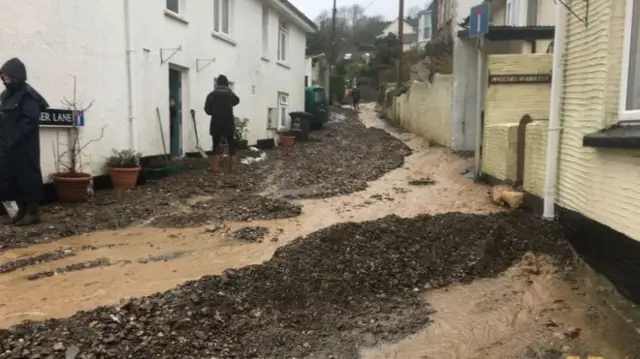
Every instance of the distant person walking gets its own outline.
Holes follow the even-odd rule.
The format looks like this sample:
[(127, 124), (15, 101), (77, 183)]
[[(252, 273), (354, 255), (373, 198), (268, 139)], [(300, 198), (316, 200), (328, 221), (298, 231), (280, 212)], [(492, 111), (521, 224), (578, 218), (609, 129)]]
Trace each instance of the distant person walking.
[(18, 213), (5, 224), (30, 225), (40, 222), (39, 203), (42, 198), (42, 175), (40, 165), (40, 153), (39, 124), (41, 112), (49, 106), (46, 100), (26, 82), (27, 78), (26, 66), (18, 58), (11, 58), (0, 69), (0, 77), (6, 89), (0, 95), (0, 201), (15, 201), (18, 206)]
[(359, 111), (360, 96), (360, 90), (358, 86), (356, 85), (355, 84), (351, 90), (351, 94), (352, 104), (354, 111)]
[(219, 75), (215, 89), (207, 96), (205, 103), (205, 112), (211, 117), (210, 126), (210, 133), (213, 143), (213, 151), (212, 166), (214, 171), (219, 171), (220, 151), (220, 145), (223, 138), (227, 141), (232, 167), (238, 164), (236, 152), (235, 125), (233, 109), (240, 101), (238, 97), (229, 87), (229, 82), (226, 76)]

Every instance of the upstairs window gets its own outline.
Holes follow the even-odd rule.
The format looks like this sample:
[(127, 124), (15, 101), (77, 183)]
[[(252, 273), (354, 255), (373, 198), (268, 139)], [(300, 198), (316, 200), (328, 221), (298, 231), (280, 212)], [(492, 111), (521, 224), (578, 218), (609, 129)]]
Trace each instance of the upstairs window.
[(262, 12), (262, 48), (263, 56), (268, 56), (269, 42), (269, 9), (267, 5), (263, 5)]
[(214, 31), (220, 33), (227, 35), (230, 35), (231, 23), (230, 25), (231, 13), (231, 0), (214, 0)]
[(288, 24), (280, 19), (279, 27), (278, 48), (278, 61), (287, 62), (288, 48)]
[(175, 13), (178, 14), (180, 13), (180, 0), (166, 0), (166, 9)]

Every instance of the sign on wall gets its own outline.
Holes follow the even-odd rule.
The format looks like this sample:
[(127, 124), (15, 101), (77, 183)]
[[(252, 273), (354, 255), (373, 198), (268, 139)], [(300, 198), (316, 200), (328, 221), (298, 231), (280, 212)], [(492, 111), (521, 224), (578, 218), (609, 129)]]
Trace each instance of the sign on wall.
[(48, 108), (41, 113), (40, 122), (40, 127), (45, 127), (68, 128), (76, 126), (79, 127), (84, 127), (84, 115), (83, 111), (76, 111), (74, 116), (74, 111), (66, 109), (58, 109)]
[(489, 75), (489, 84), (538, 84), (551, 83), (552, 75), (550, 74), (520, 74), (516, 75)]

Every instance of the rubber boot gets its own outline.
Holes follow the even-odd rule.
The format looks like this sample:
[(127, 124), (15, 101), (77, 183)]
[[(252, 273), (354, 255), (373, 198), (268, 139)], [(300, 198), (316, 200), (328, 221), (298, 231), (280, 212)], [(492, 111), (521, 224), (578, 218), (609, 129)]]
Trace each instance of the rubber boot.
[(211, 169), (215, 172), (219, 172), (220, 170), (220, 156), (216, 155), (212, 155), (210, 158), (211, 164)]
[(239, 163), (239, 157), (236, 155), (232, 155), (230, 159), (230, 169), (233, 170), (238, 167)]
[(31, 202), (26, 205), (26, 213), (24, 217), (16, 222), (15, 225), (20, 226), (27, 226), (36, 224), (41, 222), (39, 210), (39, 204), (36, 202)]
[(18, 211), (14, 217), (3, 218), (2, 223), (2, 224), (7, 225), (11, 225), (21, 220), (25, 217), (27, 208), (25, 204), (19, 203), (17, 203), (18, 207)]

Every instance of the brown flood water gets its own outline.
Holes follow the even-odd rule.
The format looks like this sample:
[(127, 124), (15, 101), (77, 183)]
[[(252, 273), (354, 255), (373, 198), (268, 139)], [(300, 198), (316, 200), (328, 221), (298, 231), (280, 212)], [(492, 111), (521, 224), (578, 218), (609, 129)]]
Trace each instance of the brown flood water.
[[(303, 212), (298, 218), (244, 223), (226, 223), (224, 228), (161, 229), (142, 227), (70, 237), (52, 243), (7, 251), (0, 255), (0, 264), (61, 249), (71, 249), (76, 256), (26, 267), (0, 276), (0, 328), (11, 326), (25, 320), (40, 320), (52, 317), (67, 317), (78, 311), (116, 303), (125, 298), (143, 296), (170, 289), (188, 280), (268, 260), (276, 249), (298, 237), (340, 222), (372, 220), (391, 214), (409, 217), (423, 213), (460, 212), (485, 213), (499, 210), (488, 200), (487, 187), (475, 184), (460, 174), (473, 162), (448, 153), (446, 149), (431, 148), (411, 133), (395, 134), (413, 149), (414, 153), (406, 158), (405, 165), (372, 182), (367, 190), (350, 195), (320, 200), (302, 200)], [(456, 286), (427, 293), (425, 297), (437, 311), (433, 318), (435, 322), (416, 336), (398, 343), (363, 351), (365, 358), (514, 358), (513, 354), (527, 343), (539, 337), (539, 320), (541, 313), (553, 309), (559, 299), (579, 308), (578, 302), (565, 282), (546, 272), (532, 279), (521, 274), (523, 266), (518, 266), (501, 278), (478, 281), (468, 286)], [(112, 265), (55, 275), (37, 280), (27, 280), (28, 275), (106, 257)], [(271, 230), (262, 243), (242, 243), (229, 238), (230, 231), (247, 226), (264, 226)], [(372, 106), (364, 106), (360, 117), (367, 126), (385, 127), (385, 123), (377, 119)], [(437, 182), (434, 186), (410, 186), (408, 181), (427, 177)], [(579, 310), (570, 314), (582, 318)], [(94, 249), (82, 249), (89, 244)]]

